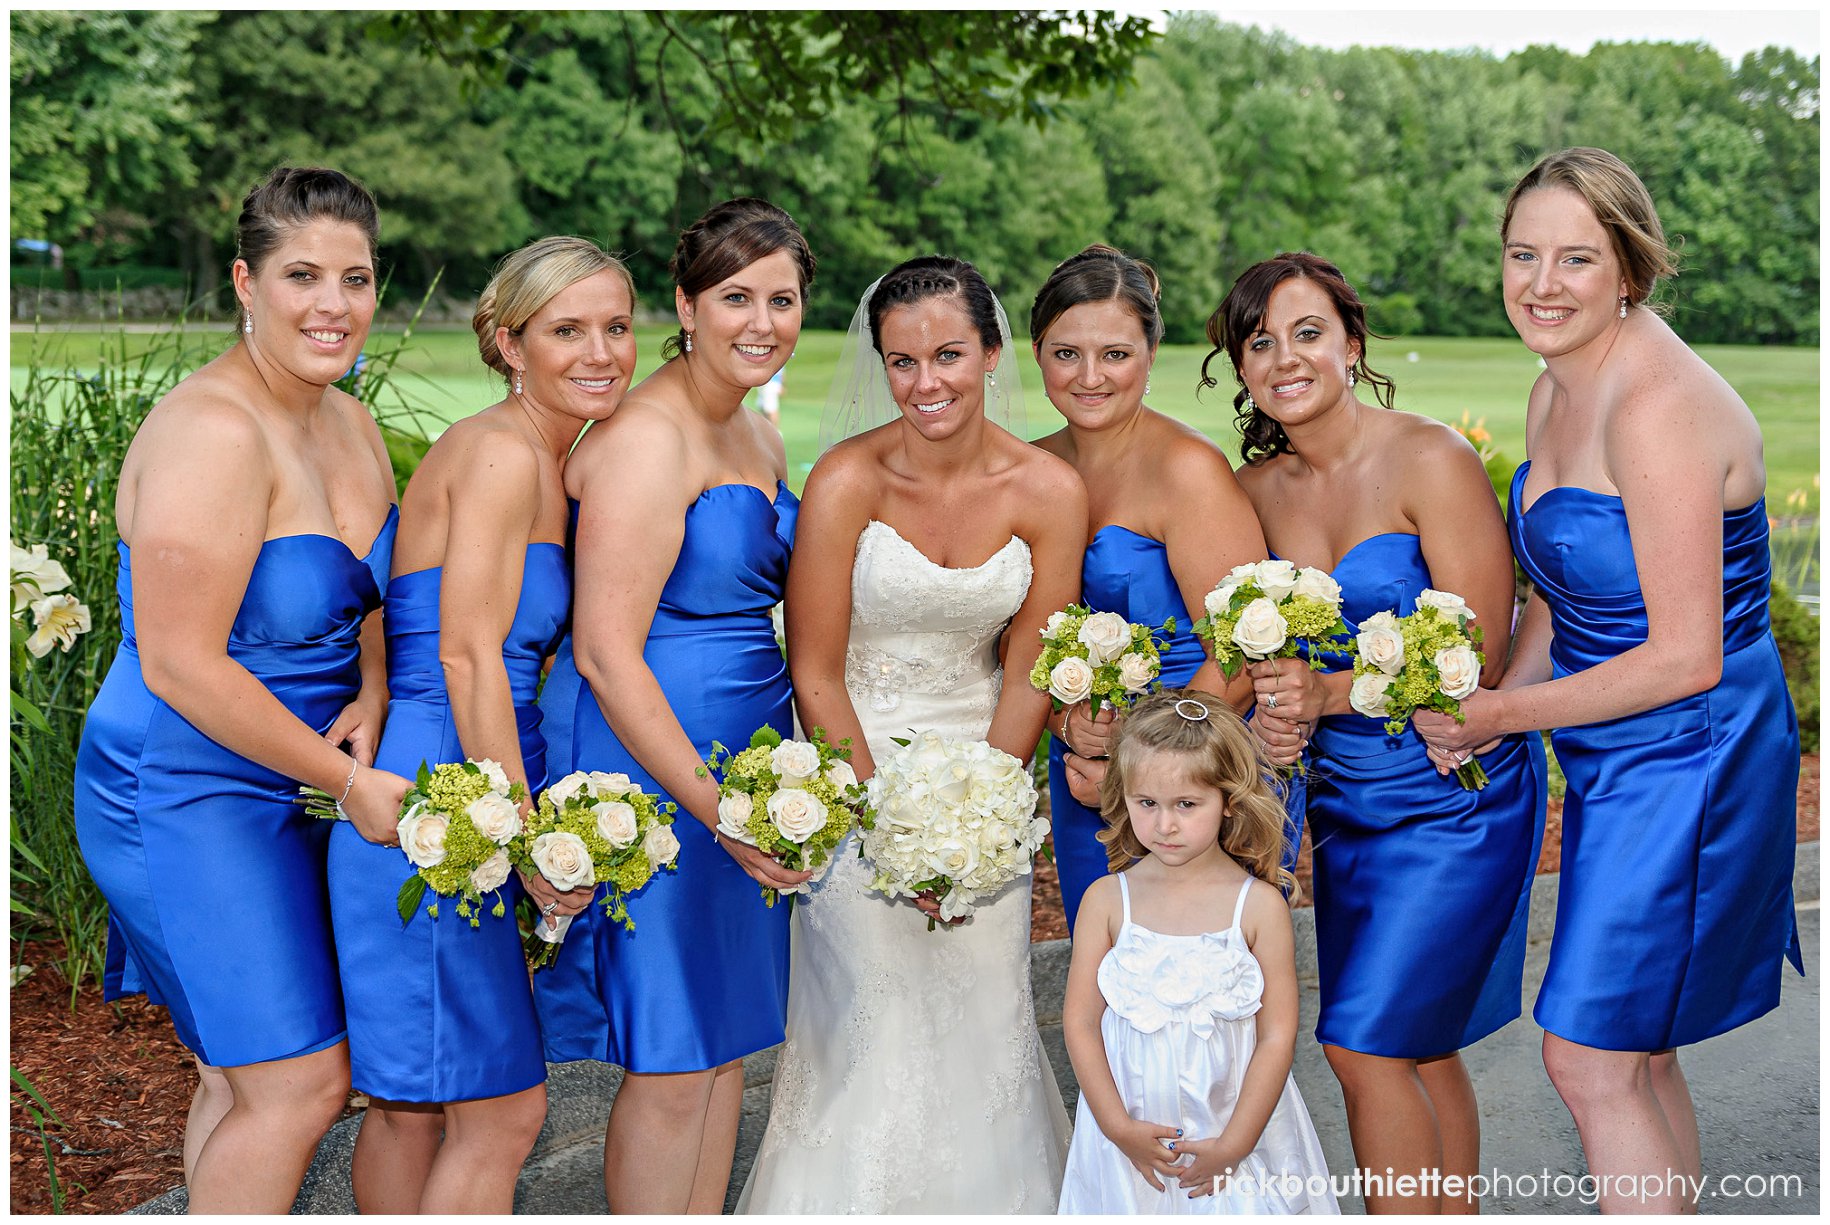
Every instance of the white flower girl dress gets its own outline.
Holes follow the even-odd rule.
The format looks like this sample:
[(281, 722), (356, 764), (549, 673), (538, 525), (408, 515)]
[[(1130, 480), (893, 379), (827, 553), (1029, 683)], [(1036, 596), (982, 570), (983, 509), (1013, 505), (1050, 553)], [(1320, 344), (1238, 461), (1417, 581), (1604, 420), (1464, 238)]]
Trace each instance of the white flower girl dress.
[[(1238, 925), (1251, 879), (1241, 886), (1231, 926), (1222, 931), (1188, 935), (1165, 935), (1131, 921), (1128, 875), (1118, 875), (1124, 918), (1116, 941), (1099, 966), (1097, 982), (1108, 1006), (1100, 1024), (1105, 1050), (1124, 1108), (1134, 1118), (1183, 1129), (1186, 1139), (1208, 1139), (1220, 1135), (1233, 1112), (1256, 1042), (1255, 1015), (1261, 1007), (1264, 976)], [(1289, 1079), (1254, 1151), (1237, 1168), (1231, 1185), (1216, 1194), (1193, 1198), (1169, 1179), (1161, 1192), (1152, 1188), (1101, 1130), (1081, 1096), (1059, 1206), (1060, 1213), (1251, 1214), (1338, 1214), (1322, 1150), (1293, 1077)]]

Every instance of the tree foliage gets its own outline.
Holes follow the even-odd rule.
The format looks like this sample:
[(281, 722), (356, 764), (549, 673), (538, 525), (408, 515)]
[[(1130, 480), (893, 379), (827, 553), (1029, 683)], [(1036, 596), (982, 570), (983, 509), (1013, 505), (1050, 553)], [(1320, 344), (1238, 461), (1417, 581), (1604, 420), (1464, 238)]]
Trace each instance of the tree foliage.
[(1543, 153), (1577, 143), (1612, 148), (1641, 173), (1681, 251), (1682, 272), (1668, 292), (1679, 331), (1692, 341), (1817, 342), (1820, 62), (1772, 47), (1733, 65), (1700, 43), (1601, 44), (1585, 54), (1535, 46), (1508, 56), (1366, 48), (1327, 52), (1205, 14), (1178, 14), (1158, 38), (1138, 19), (1083, 11), (416, 11), (408, 12), (22, 13), (13, 16), (13, 234), (98, 245), (145, 263), (184, 263), (204, 286), (221, 281), (239, 197), (277, 162), (320, 160), (361, 176), (382, 201), (384, 260), (405, 289), (421, 288), (439, 266), (456, 294), (474, 293), (498, 255), (544, 232), (583, 233), (627, 254), (647, 306), (666, 309), (667, 261), (679, 229), (714, 201), (743, 192), (774, 198), (800, 220), (821, 260), (811, 322), (842, 324), (862, 287), (900, 258), (940, 250), (975, 260), (1018, 315), (1051, 266), (1091, 241), (1109, 241), (1158, 265), (1170, 338), (1194, 341), (1228, 284), (1254, 260), (1304, 246), (1337, 261), (1364, 293), (1376, 329), (1454, 335), (1504, 334), (1495, 230), (1506, 190)]

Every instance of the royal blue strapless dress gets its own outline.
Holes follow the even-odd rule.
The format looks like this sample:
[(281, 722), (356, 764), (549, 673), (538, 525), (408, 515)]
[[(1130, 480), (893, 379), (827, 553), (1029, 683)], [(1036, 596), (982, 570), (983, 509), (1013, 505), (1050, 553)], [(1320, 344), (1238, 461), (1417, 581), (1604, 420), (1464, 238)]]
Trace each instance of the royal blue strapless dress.
[[(1352, 712), (1322, 718), (1310, 743), (1308, 786), (1320, 995), (1317, 1040), (1368, 1055), (1418, 1059), (1458, 1051), (1519, 1016), (1530, 893), (1540, 850), (1547, 799), (1547, 772), (1542, 741), (1535, 733), (1510, 736), (1480, 760), (1491, 781), (1480, 791), (1465, 790), (1453, 775), (1438, 775), (1414, 726), (1391, 738), (1382, 721)], [(1350, 548), (1332, 572), (1343, 591), (1343, 618), (1351, 628), (1382, 609), (1408, 616), (1431, 579), (1415, 534), (1383, 532)]]
[[(672, 827), (681, 845), (676, 872), (660, 874), (627, 902), (634, 932), (609, 921), (595, 903), (575, 920), (552, 966), (534, 975), (535, 998), (549, 1061), (604, 1060), (641, 1074), (710, 1069), (783, 1041), (788, 982), (789, 906), (765, 907), (759, 885), (718, 845), (704, 825), (681, 809)], [(794, 733), (789, 680), (770, 616), (784, 589), (799, 500), (779, 482), (774, 499), (746, 483), (713, 486), (688, 507), (679, 557), (663, 589), (644, 649), (645, 659), (697, 753), (708, 757), (713, 740), (739, 748), (765, 723), (787, 738)], [(565, 648), (542, 695), (543, 711), (571, 697), (571, 769), (623, 772), (650, 793), (669, 799), (609, 728), (594, 692), (580, 680)]]
[[(333, 920), (343, 985), (353, 1086), (373, 1097), (392, 1101), (447, 1102), (508, 1095), (543, 1082), (545, 1065), (514, 909), (521, 888), (513, 875), (498, 894), (506, 913), (497, 918), (487, 904), (475, 929), (446, 902), (435, 919), (421, 910), (403, 926), (396, 908), (397, 892), (415, 870), (399, 849), (371, 844), (348, 822), (338, 822), (331, 836), (329, 860)], [(440, 566), (394, 577), (384, 603), (390, 697), (388, 720), (375, 765), (411, 779), (421, 767), (465, 760), (439, 659)], [(546, 749), (535, 699), (540, 668), (562, 631), (570, 606), (570, 578), (562, 546), (550, 542), (527, 545), (519, 600), (503, 648), (529, 786), (537, 792), (546, 782)]]
[[(1548, 1032), (1601, 1050), (1652, 1051), (1686, 1045), (1728, 1031), (1775, 1008), (1780, 996), (1779, 960), (1787, 955), (1802, 974), (1792, 896), (1799, 742), (1795, 715), (1769, 623), (1770, 560), (1763, 500), (1723, 515), (1723, 675), (1715, 688), (1642, 713), (1552, 732), (1552, 744), (1566, 780), (1560, 889), (1555, 934), (1534, 1017)], [(1509, 520), (1515, 553), (1552, 614), (1551, 660), (1556, 678), (1592, 667), (1646, 641), (1647, 622), (1627, 520), (1619, 498), (1578, 487), (1552, 487), (1527, 510), (1520, 504), (1528, 463), (1513, 476)]]
[[(117, 582), (123, 641), (85, 721), (75, 771), (75, 825), (87, 867), (110, 905), (106, 998), (141, 992), (168, 1009), (179, 1039), (208, 1065), (233, 1067), (309, 1054), (342, 1041), (345, 1025), (324, 879), (329, 823), (308, 816), (297, 802), (299, 784), (212, 741), (145, 687), (137, 649), (129, 548), (122, 542)], [(359, 636), (364, 618), (379, 606), (390, 564), (397, 514), (391, 507), (376, 540), (361, 558), (335, 536), (302, 533), (263, 542), (229, 636), (226, 653), (263, 683), (295, 717), (322, 733), (360, 690)]]

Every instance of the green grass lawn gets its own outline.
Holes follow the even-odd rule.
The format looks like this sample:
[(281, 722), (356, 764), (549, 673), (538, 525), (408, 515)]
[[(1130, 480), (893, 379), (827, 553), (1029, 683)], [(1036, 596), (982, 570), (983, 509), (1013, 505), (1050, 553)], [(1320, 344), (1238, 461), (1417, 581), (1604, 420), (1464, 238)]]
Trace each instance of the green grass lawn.
[[(1373, 343), (1369, 360), (1398, 384), (1398, 406), (1451, 422), (1484, 422), (1500, 452), (1515, 463), (1523, 459), (1525, 398), (1540, 368), (1537, 359), (1515, 339), (1403, 338)], [(1765, 437), (1769, 500), (1777, 514), (1792, 490), (1811, 490), (1810, 509), (1818, 505), (1812, 481), (1819, 471), (1819, 351), (1815, 348), (1701, 346), (1697, 351), (1737, 389), (1760, 420)], [(395, 368), (397, 391), (428, 433), (502, 396), (503, 384), (481, 366), (471, 332), (449, 328), (416, 331)], [(819, 421), (836, 365), (843, 334), (829, 331), (804, 332), (786, 370), (781, 421), (789, 456), (791, 484), (798, 490), (817, 455)], [(1158, 355), (1150, 405), (1201, 428), (1236, 457), (1237, 437), (1232, 425), (1230, 369), (1222, 356), (1214, 365), (1222, 386), (1196, 395), (1205, 346), (1165, 346)], [(103, 353), (141, 353), (156, 337), (100, 329), (11, 334), (12, 387), (22, 386), (24, 368), (36, 358), (59, 367), (94, 368)], [(1026, 345), (1006, 357), (1020, 370), (1027, 403), (1026, 433), (1032, 437), (1058, 429), (1060, 420), (1041, 392), (1039, 373)], [(651, 324), (638, 330), (639, 375), (655, 368), (666, 329)], [(224, 327), (185, 335), (199, 362), (220, 352), (234, 336)], [(371, 354), (394, 345), (399, 333), (378, 332), (369, 343)]]

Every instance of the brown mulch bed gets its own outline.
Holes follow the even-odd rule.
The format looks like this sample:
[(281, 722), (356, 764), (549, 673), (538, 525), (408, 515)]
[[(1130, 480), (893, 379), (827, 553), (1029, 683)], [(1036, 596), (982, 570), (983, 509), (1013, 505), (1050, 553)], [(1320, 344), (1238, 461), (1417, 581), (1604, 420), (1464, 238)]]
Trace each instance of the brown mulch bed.
[[(164, 1009), (133, 999), (107, 1005), (93, 986), (80, 992), (72, 1011), (68, 987), (50, 965), (59, 951), (55, 945), (28, 945), (24, 961), (40, 967), (11, 991), (11, 1060), (32, 1081), (63, 1121), (51, 1130), (51, 1145), (68, 1212), (118, 1214), (182, 1183), (181, 1132), (195, 1080), (192, 1059), (175, 1038)], [(15, 1213), (46, 1213), (52, 1209), (43, 1148), (16, 1094), (12, 1112), (10, 1205)], [(1031, 938), (1044, 941), (1065, 936), (1058, 886), (1052, 864), (1037, 865)], [(1803, 758), (1798, 798), (1798, 837), (1801, 842), (1819, 838), (1819, 757)], [(1552, 799), (1539, 872), (1557, 870), (1561, 803)], [(1305, 842), (1296, 874), (1308, 893), (1308, 848)]]

